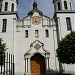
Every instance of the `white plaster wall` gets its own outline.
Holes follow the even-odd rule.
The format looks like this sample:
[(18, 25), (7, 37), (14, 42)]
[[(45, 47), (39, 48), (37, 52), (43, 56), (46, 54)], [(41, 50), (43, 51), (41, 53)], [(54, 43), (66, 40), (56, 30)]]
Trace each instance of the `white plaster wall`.
[[(67, 31), (66, 18), (66, 17), (70, 17), (71, 22), (72, 30), (75, 31), (75, 20), (74, 22), (75, 17), (75, 13), (59, 13), (58, 12), (57, 17), (61, 18), (59, 20), (59, 30), (60, 40), (65, 37), (65, 36), (71, 32), (72, 31)], [(69, 64), (71, 65), (66, 65), (66, 63), (63, 67), (65, 71), (65, 72), (74, 73), (75, 73), (74, 69), (75, 65)]]
[[(8, 47), (7, 52), (12, 53), (13, 53), (13, 49), (14, 51), (13, 46), (13, 39), (14, 35), (13, 37), (14, 32), (13, 29), (14, 31), (13, 25), (14, 27), (13, 22), (13, 18), (16, 18), (16, 15), (0, 15), (0, 38), (4, 38), (3, 39), (6, 44), (7, 49)], [(7, 23), (6, 32), (2, 32), (3, 20), (3, 19), (7, 19)]]
[(75, 21), (74, 20), (75, 16), (74, 18), (75, 14), (73, 13), (68, 13), (70, 14), (66, 13), (61, 13), (57, 14), (57, 17), (59, 17), (59, 29), (60, 39), (65, 37), (67, 33), (68, 34), (71, 32), (67, 30), (66, 19), (66, 17), (70, 17), (71, 21), (72, 30), (74, 31), (75, 29), (75, 25), (74, 27)]
[[(24, 55), (30, 48), (31, 43), (32, 43), (36, 40), (38, 40), (44, 44), (44, 48), (48, 51), (50, 52), (50, 69), (56, 70), (57, 69), (55, 68), (60, 69), (55, 66), (59, 64), (57, 64), (55, 65), (56, 62), (55, 59), (56, 61), (55, 56), (55, 52), (57, 40), (56, 42), (57, 38), (56, 40), (56, 30), (53, 34), (53, 27), (51, 26), (48, 27), (49, 22), (48, 24), (48, 22), (43, 22), (45, 23), (43, 24), (47, 26), (43, 26), (42, 19), (42, 18), (40, 15), (36, 14), (35, 16), (35, 14), (31, 17), (36, 16), (37, 16), (41, 17), (41, 23), (38, 25), (36, 25), (32, 24), (32, 20), (31, 19), (33, 18), (30, 19), (31, 23), (31, 25), (28, 29), (27, 27), (23, 28), (22, 27), (21, 25), (18, 29), (18, 32), (15, 32), (15, 44), (14, 42), (15, 48), (15, 60), (16, 72), (21, 73), (23, 74), (25, 71), (24, 56)], [(35, 38), (35, 30), (39, 30), (39, 38)], [(47, 38), (46, 39), (45, 32), (46, 29), (50, 30), (49, 31), (49, 37)], [(27, 38), (25, 38), (25, 30), (28, 30), (29, 32), (29, 37)], [(48, 18), (44, 17), (44, 18), (50, 20)], [(55, 38), (55, 42), (54, 40)]]
[[(15, 67), (16, 73), (23, 74), (24, 74), (25, 70), (24, 54), (30, 49), (30, 47), (31, 43), (32, 43), (36, 40), (38, 40), (44, 44), (44, 49), (45, 49), (50, 52), (50, 69), (57, 70), (55, 69), (59, 70), (59, 63), (56, 57), (57, 40), (56, 29), (55, 25), (50, 24), (49, 20), (50, 22), (50, 19), (49, 18), (44, 16), (40, 16), (36, 11), (33, 16), (31, 16), (31, 17), (29, 16), (23, 19), (23, 21), (18, 20), (14, 19), (14, 22), (13, 19), (14, 18), (16, 18), (16, 15), (0, 15), (0, 37), (2, 37), (4, 41), (7, 45), (8, 50), (7, 51), (7, 52), (12, 53), (15, 55)], [(59, 25), (59, 29), (60, 39), (64, 38), (66, 34), (67, 34), (71, 31), (67, 31), (66, 18), (67, 17), (71, 17), (72, 29), (75, 30), (75, 24), (74, 26), (75, 22), (74, 20), (75, 18), (75, 14), (73, 13), (60, 13), (56, 15), (58, 16), (57, 17), (61, 18), (60, 19)], [(41, 23), (38, 25), (36, 25), (32, 24), (32, 17), (33, 17), (35, 16), (37, 16), (41, 17)], [(2, 19), (7, 19), (7, 29), (6, 33), (2, 33)], [(67, 69), (70, 68), (66, 66), (68, 65), (64, 66), (65, 71), (72, 70), (70, 71), (74, 71), (74, 67), (73, 65), (69, 67), (73, 68), (71, 69)], [(39, 38), (35, 38), (35, 30), (39, 30)], [(45, 34), (45, 30), (48, 29), (49, 31), (49, 38), (46, 38)], [(25, 38), (25, 30), (28, 30), (29, 32), (29, 37), (27, 38)], [(31, 22), (26, 22), (26, 20), (27, 19)], [(9, 11), (11, 10), (9, 5)], [(2, 11), (4, 11), (4, 8), (2, 8)], [(11, 2), (9, 1), (9, 3), (13, 3)], [(15, 10), (16, 12), (16, 8), (15, 6)], [(31, 25), (28, 27), (26, 26)], [(7, 0), (3, 0), (5, 1)], [(42, 22), (43, 21), (45, 22)]]

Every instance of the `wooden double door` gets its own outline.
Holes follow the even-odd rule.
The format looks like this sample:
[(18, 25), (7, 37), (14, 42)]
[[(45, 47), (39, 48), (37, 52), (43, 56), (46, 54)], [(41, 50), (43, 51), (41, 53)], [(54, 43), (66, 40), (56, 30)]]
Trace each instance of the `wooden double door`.
[(46, 69), (45, 66), (45, 58), (39, 54), (37, 52), (35, 55), (31, 57), (31, 74), (34, 75), (38, 75), (45, 74)]

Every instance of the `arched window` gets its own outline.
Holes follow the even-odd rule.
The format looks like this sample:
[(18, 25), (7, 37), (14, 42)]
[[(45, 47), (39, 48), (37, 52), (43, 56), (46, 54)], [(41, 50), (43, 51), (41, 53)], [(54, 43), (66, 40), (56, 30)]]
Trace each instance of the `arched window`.
[(25, 38), (28, 38), (28, 30), (25, 30)]
[(3, 19), (3, 23), (2, 32), (6, 32), (7, 20), (8, 19)]
[(35, 30), (35, 38), (39, 38), (39, 31), (37, 30)]
[(0, 4), (0, 13), (2, 9), (2, 4)]
[(58, 2), (58, 10), (61, 10), (60, 2)]
[(70, 17), (66, 17), (66, 18), (67, 30), (71, 30), (72, 29), (71, 26), (71, 21)]
[(64, 1), (64, 8), (67, 9), (68, 9), (67, 5), (67, 1)]
[(8, 2), (5, 2), (5, 11), (7, 11), (8, 7)]
[(45, 33), (46, 33), (46, 37), (49, 37), (49, 32), (46, 28)]
[(11, 10), (13, 13), (14, 9), (14, 3), (12, 3)]
[(72, 11), (72, 5), (70, 1), (70, 8)]

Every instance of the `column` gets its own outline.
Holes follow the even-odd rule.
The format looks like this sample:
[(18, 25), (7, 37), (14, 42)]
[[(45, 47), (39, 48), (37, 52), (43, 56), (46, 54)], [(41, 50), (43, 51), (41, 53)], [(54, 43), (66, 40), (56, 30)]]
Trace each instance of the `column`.
[(30, 71), (30, 58), (28, 58), (28, 73), (32, 73)]
[(48, 63), (47, 58), (45, 59), (46, 63), (46, 72), (48, 69)]
[(49, 58), (46, 58), (46, 72), (49, 68)]
[(27, 59), (27, 73), (28, 71), (28, 57)]
[(28, 71), (28, 62), (26, 57), (25, 59), (25, 73), (29, 72)]
[(26, 58), (25, 60), (25, 74), (26, 72)]
[(48, 70), (49, 68), (49, 56), (48, 58)]
[(26, 74), (30, 74), (31, 73), (30, 70), (30, 58), (25, 58), (25, 72)]

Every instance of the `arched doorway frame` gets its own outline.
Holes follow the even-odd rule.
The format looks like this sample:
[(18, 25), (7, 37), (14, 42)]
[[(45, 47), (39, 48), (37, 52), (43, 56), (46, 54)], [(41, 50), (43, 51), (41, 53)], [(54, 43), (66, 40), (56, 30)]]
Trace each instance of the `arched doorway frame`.
[(49, 64), (50, 52), (44, 49), (44, 44), (38, 40), (35, 40), (32, 44), (31, 42), (30, 49), (24, 54), (25, 66), (25, 75), (31, 75), (31, 67), (30, 58), (36, 54), (37, 53), (38, 53), (45, 58), (46, 70), (47, 72), (49, 68)]
[(35, 55), (37, 53), (44, 57), (45, 59), (46, 71), (48, 71), (49, 67), (49, 63), (50, 53), (44, 53), (34, 52), (36, 53), (28, 54), (24, 55), (25, 65), (25, 75), (31, 75), (31, 57)]

